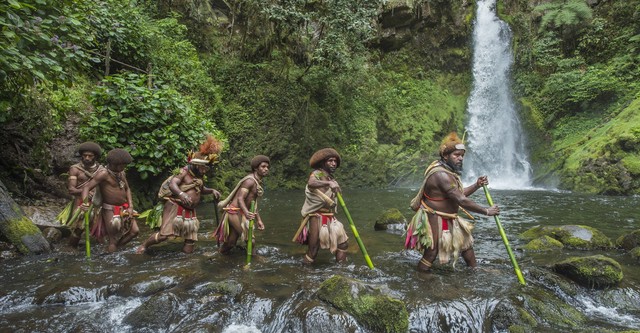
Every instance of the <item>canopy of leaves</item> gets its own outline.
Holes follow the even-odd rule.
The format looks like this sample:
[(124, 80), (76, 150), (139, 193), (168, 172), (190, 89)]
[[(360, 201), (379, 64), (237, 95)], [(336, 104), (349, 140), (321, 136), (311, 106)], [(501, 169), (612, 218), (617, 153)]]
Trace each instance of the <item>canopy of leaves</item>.
[(186, 163), (186, 155), (191, 150), (195, 150), (208, 132), (219, 138), (223, 135), (217, 130), (210, 116), (203, 112), (200, 104), (183, 96), (174, 89), (157, 82), (158, 87), (147, 87), (147, 78), (136, 74), (123, 74), (106, 77), (90, 96), (95, 109), (91, 112), (85, 126), (81, 130), (81, 134), (84, 139), (97, 142), (106, 150), (123, 147), (130, 152), (133, 158), (133, 167), (139, 172), (142, 179), (146, 179), (148, 176), (166, 173), (180, 165)]

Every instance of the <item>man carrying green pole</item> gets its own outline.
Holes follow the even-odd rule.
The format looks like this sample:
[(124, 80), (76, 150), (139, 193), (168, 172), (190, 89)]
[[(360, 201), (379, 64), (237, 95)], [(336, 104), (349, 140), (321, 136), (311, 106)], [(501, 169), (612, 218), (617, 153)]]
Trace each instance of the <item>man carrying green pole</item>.
[(411, 203), (411, 207), (416, 213), (407, 227), (405, 245), (406, 249), (415, 249), (423, 252), (423, 256), (418, 265), (418, 270), (429, 272), (437, 257), (441, 263), (448, 263), (453, 256), (454, 266), (459, 254), (470, 268), (477, 265), (473, 244), (473, 238), (471, 232), (473, 225), (457, 215), (460, 209), (495, 217), (501, 212), (498, 206), (483, 207), (467, 197), (472, 194), (484, 185), (489, 184), (486, 176), (479, 177), (475, 183), (465, 188), (462, 184), (460, 177), (464, 156), (466, 149), (462, 141), (455, 132), (451, 132), (443, 141), (439, 149), (440, 159), (435, 161), (426, 169), (423, 183), (418, 193)]
[(335, 255), (336, 262), (344, 262), (347, 256), (348, 238), (342, 223), (334, 217), (337, 210), (335, 199), (340, 191), (340, 186), (334, 177), (334, 173), (340, 165), (341, 159), (337, 151), (332, 148), (324, 148), (314, 153), (309, 164), (313, 170), (309, 176), (305, 190), (305, 201), (301, 210), (302, 221), (292, 241), (309, 245), (303, 261), (308, 264), (313, 263), (320, 249), (329, 249), (331, 253)]

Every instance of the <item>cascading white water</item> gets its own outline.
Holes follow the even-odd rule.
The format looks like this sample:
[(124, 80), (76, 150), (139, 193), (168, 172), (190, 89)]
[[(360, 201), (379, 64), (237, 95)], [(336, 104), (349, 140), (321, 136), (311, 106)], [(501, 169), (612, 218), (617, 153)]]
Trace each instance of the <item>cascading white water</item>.
[(510, 71), (512, 63), (511, 46), (511, 32), (509, 26), (495, 15), (496, 0), (483, 0), (478, 3), (473, 39), (473, 89), (468, 101), (468, 118), (466, 142), (468, 150), (464, 160), (465, 177), (471, 182), (481, 175), (488, 175), (492, 188), (511, 189), (523, 189), (531, 186), (531, 170), (525, 146), (525, 138), (514, 105), (510, 87)]

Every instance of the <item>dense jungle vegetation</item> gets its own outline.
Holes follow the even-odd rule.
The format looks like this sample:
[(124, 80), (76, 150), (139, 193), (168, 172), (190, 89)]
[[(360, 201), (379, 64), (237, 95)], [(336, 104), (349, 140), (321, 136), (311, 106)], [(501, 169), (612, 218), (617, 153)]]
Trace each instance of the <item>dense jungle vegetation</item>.
[[(139, 200), (152, 198), (160, 181), (184, 162), (187, 151), (196, 148), (204, 133), (212, 133), (225, 140), (225, 151), (210, 181), (216, 187), (229, 188), (248, 168), (248, 160), (257, 153), (272, 157), (272, 173), (267, 182), (269, 188), (302, 188), (308, 173), (308, 159), (315, 150), (331, 145), (341, 152), (343, 160), (338, 177), (345, 186), (386, 187), (414, 181), (435, 154), (438, 141), (451, 130), (463, 131), (466, 101), (470, 86), (471, 35), (474, 11), (474, 1), (416, 0), (145, 0), (11, 0), (0, 3), (0, 118), (2, 143), (0, 178), (17, 197), (35, 198), (46, 192), (62, 195), (61, 176), (73, 160), (72, 147), (87, 139), (100, 143), (105, 151), (122, 146), (135, 157), (128, 176), (136, 181)], [(537, 181), (584, 192), (626, 194), (640, 193), (640, 1), (516, 1), (499, 1), (499, 14), (514, 29), (514, 89), (522, 105), (522, 119), (527, 123)]]

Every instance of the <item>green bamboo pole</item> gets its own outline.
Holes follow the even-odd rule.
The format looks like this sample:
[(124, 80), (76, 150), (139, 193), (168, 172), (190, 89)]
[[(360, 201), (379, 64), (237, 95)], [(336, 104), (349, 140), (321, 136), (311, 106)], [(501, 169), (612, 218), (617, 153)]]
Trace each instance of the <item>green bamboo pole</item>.
[[(502, 226), (498, 215), (494, 215), (495, 220), (504, 244), (514, 268), (515, 273), (517, 276), (518, 280), (522, 285), (526, 285), (524, 278), (513, 253), (511, 249), (505, 232)], [(487, 186), (483, 184), (483, 189), (485, 193), (487, 199), (490, 206), (493, 206), (494, 204), (490, 194)]]
[[(248, 266), (251, 262), (252, 257), (253, 237), (253, 229), (255, 218), (249, 221), (249, 224), (247, 234), (247, 254), (246, 263)], [(253, 214), (255, 210), (255, 200), (251, 202), (250, 210)]]
[(93, 208), (92, 204), (87, 211), (85, 213), (84, 217), (85, 237), (85, 249), (87, 259), (91, 259), (90, 240), (90, 226), (89, 228), (90, 213)]
[(374, 269), (373, 263), (372, 262), (360, 237), (358, 232), (348, 210), (342, 197), (340, 193), (341, 192), (337, 192), (337, 197), (340, 204), (348, 220), (353, 233), (356, 240), (362, 253), (369, 268)]

